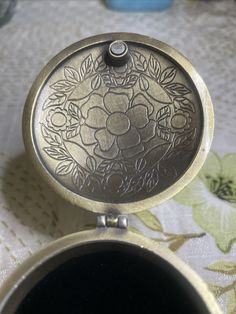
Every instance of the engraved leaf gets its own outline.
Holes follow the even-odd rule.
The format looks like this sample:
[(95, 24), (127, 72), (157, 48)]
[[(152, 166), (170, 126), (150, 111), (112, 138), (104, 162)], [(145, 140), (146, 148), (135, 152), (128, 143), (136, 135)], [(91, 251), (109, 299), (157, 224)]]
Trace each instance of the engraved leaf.
[(91, 86), (93, 90), (95, 90), (99, 89), (99, 88), (101, 85), (101, 77), (100, 75), (96, 75), (93, 79), (91, 83)]
[(168, 130), (168, 129), (165, 124), (166, 124), (166, 120), (165, 120), (170, 114), (170, 109), (168, 106), (164, 106), (166, 107), (161, 108), (157, 113), (156, 119), (158, 123), (158, 126), (156, 130), (157, 131), (157, 135), (164, 140), (169, 141), (170, 137), (170, 133)]
[(66, 151), (66, 150), (60, 147), (47, 147), (45, 148), (44, 149), (44, 150), (48, 155), (54, 159), (59, 160), (68, 160), (70, 157)]
[(145, 159), (144, 158), (140, 158), (136, 160), (135, 167), (137, 171), (141, 172), (145, 167), (147, 163)]
[(160, 81), (161, 84), (166, 84), (171, 83), (174, 79), (176, 75), (176, 70), (175, 68), (171, 66), (172, 67), (168, 67), (162, 72), (161, 76)]
[(145, 184), (145, 181), (143, 177), (141, 175), (138, 180), (133, 182), (132, 183), (133, 188), (130, 189), (133, 190), (136, 192), (138, 192), (142, 190)]
[(94, 70), (97, 72), (101, 72), (105, 70), (106, 68), (107, 67), (105, 62), (104, 61), (103, 55), (101, 54), (102, 55), (98, 56), (94, 63)]
[(109, 75), (102, 75), (102, 78), (107, 87), (116, 87), (117, 85), (117, 83), (114, 77), (110, 77)]
[(136, 83), (138, 79), (138, 76), (136, 75), (130, 75), (126, 78), (124, 79), (126, 80), (124, 80), (122, 85), (125, 85), (125, 88), (129, 88), (133, 87)]
[(148, 70), (150, 74), (154, 79), (158, 79), (159, 76), (161, 71), (161, 66), (158, 60), (152, 55), (151, 55), (149, 59), (148, 66)]
[(167, 129), (161, 128), (157, 128), (157, 135), (161, 138), (166, 141), (169, 141), (170, 139), (170, 134)]
[(90, 156), (88, 156), (86, 160), (86, 163), (88, 168), (91, 172), (95, 172), (97, 167), (97, 163), (94, 157)]
[(166, 106), (162, 108), (157, 112), (156, 119), (156, 121), (160, 122), (163, 118), (164, 119), (170, 115), (170, 110), (169, 106)]
[[(151, 167), (155, 167), (157, 171), (159, 171), (159, 167), (158, 164), (162, 158), (165, 154), (170, 144), (171, 143), (159, 140), (157, 141), (162, 144), (158, 144), (152, 147), (152, 149), (148, 151), (145, 155), (149, 169)], [(145, 177), (145, 181), (146, 180), (149, 178), (150, 174), (151, 173), (147, 173)]]
[(82, 188), (85, 180), (85, 175), (82, 171), (77, 165), (76, 168), (75, 166), (72, 172), (72, 181), (74, 184), (75, 185), (79, 187), (80, 188)]
[(85, 165), (87, 157), (89, 156), (87, 152), (82, 146), (77, 143), (70, 141), (64, 141), (65, 146), (67, 150), (71, 156), (80, 166), (85, 168)]
[(207, 267), (206, 268), (206, 269), (211, 271), (220, 273), (228, 275), (236, 275), (236, 263), (227, 261), (219, 261)]
[(73, 83), (77, 83), (80, 82), (80, 78), (79, 74), (74, 68), (67, 66), (64, 69), (64, 74), (67, 80), (73, 82)]
[(59, 175), (63, 176), (68, 174), (72, 171), (74, 164), (74, 162), (70, 160), (66, 160), (61, 162), (57, 165), (57, 166), (55, 170), (55, 172), (58, 176)]
[(47, 128), (44, 124), (42, 124), (41, 129), (42, 134), (45, 141), (51, 145), (56, 146), (62, 145), (60, 144), (62, 143), (61, 139), (60, 135), (59, 135), (56, 133)]
[(183, 110), (187, 110), (190, 111), (195, 112), (195, 108), (193, 103), (188, 99), (184, 97), (177, 97), (176, 96), (175, 101), (177, 101), (181, 109), (182, 108)]
[(103, 160), (105, 161), (101, 161), (103, 162), (99, 164), (101, 165), (99, 165), (97, 170), (102, 173), (109, 171), (113, 165), (113, 162), (109, 160)]
[(119, 165), (122, 170), (122, 171), (127, 172), (128, 172), (128, 169), (125, 162), (121, 162), (120, 165)]
[(140, 53), (136, 51), (133, 51), (132, 54), (134, 62), (134, 64), (137, 70), (140, 71), (144, 72), (146, 70), (147, 66), (147, 62), (145, 57)]
[(92, 184), (90, 177), (89, 175), (86, 179), (85, 184), (86, 188), (91, 188)]
[(80, 74), (82, 79), (85, 79), (92, 71), (92, 67), (93, 59), (92, 61), (92, 56), (91, 54), (85, 58), (82, 63), (80, 69)]
[(106, 171), (110, 171), (114, 165), (116, 163), (112, 161), (111, 162), (107, 162)]
[(181, 237), (175, 240), (171, 243), (170, 242), (169, 249), (174, 252), (175, 252), (189, 240), (188, 238)]
[(153, 100), (157, 101), (162, 104), (168, 104), (172, 103), (172, 101), (169, 95), (165, 89), (158, 83), (156, 81), (152, 80), (151, 84), (149, 86), (147, 93)]
[(72, 90), (76, 85), (74, 82), (72, 82), (65, 80), (60, 80), (55, 83), (49, 86), (51, 87), (51, 88), (60, 92), (68, 92)]
[(67, 128), (66, 135), (67, 139), (70, 139), (74, 137), (79, 134), (80, 129), (80, 125), (77, 123), (71, 125)]
[[(66, 98), (66, 95), (62, 92), (58, 92), (54, 93), (51, 95), (49, 97), (50, 100), (55, 100), (59, 98)], [(62, 102), (62, 100), (59, 101)]]
[(43, 106), (43, 109), (47, 109), (49, 107), (53, 106), (57, 106), (61, 105), (65, 102), (66, 98), (66, 95), (65, 94), (61, 92), (56, 92), (58, 93), (55, 93), (49, 96), (49, 97), (45, 102)]
[(157, 217), (150, 212), (151, 211), (145, 210), (147, 211), (141, 211), (143, 212), (136, 213), (136, 215), (142, 222), (145, 225), (149, 228), (155, 231), (159, 231), (162, 232), (163, 230), (161, 223)]
[(178, 83), (173, 83), (166, 85), (165, 88), (171, 95), (176, 96), (180, 96), (185, 95), (191, 93), (191, 92), (187, 87), (182, 84)]
[(196, 132), (196, 128), (192, 130), (191, 130), (187, 133), (184, 134), (177, 137), (176, 138), (174, 141), (174, 145), (173, 145), (174, 147), (178, 146), (180, 149), (180, 147), (185, 148), (190, 145), (193, 144), (195, 138)]
[(120, 168), (124, 171), (127, 172), (133, 171), (134, 170), (134, 166), (133, 162), (132, 162), (129, 160), (121, 160), (123, 161), (119, 163)]
[(140, 88), (142, 91), (146, 91), (149, 87), (149, 85), (148, 81), (145, 77), (144, 75), (141, 75), (139, 80), (139, 84)]
[(77, 105), (72, 102), (71, 102), (68, 108), (68, 112), (74, 119), (78, 120), (80, 118), (81, 114), (80, 109)]
[(100, 189), (101, 191), (101, 184), (100, 180), (98, 180), (94, 175), (91, 175), (87, 176), (85, 183), (87, 188), (89, 188), (92, 193), (95, 191), (98, 192)]
[(75, 87), (71, 94), (70, 94), (68, 99), (73, 102), (77, 102), (77, 104), (80, 100), (84, 99), (90, 95), (92, 91), (93, 91), (91, 87), (91, 83), (92, 77), (90, 76)]
[(72, 176), (72, 180), (73, 184), (77, 186), (77, 184), (80, 185), (80, 179), (78, 167), (76, 167), (73, 169)]
[(156, 170), (157, 169), (152, 169), (151, 171), (147, 173), (145, 177), (146, 179), (146, 190), (147, 192), (151, 192), (158, 184), (159, 180), (158, 174)]

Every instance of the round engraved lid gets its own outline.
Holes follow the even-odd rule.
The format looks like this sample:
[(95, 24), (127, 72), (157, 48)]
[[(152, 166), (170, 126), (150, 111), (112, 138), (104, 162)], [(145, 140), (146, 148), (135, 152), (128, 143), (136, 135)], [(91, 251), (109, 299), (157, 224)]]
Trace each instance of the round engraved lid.
[(121, 213), (129, 213), (149, 208), (158, 204), (171, 197), (189, 183), (201, 168), (210, 146), (213, 132), (213, 112), (209, 93), (202, 79), (187, 59), (174, 49), (164, 43), (141, 35), (124, 33), (112, 33), (92, 37), (74, 44), (64, 50), (51, 60), (39, 75), (33, 85), (26, 102), (23, 124), (25, 145), (36, 166), (44, 177), (61, 195), (74, 204), (95, 212), (105, 212), (113, 208)]

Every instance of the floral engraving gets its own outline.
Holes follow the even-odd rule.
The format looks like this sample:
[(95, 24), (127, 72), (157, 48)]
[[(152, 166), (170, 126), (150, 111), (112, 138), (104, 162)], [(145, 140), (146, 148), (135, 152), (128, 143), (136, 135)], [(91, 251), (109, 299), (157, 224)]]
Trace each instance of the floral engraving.
[(68, 66), (64, 67), (64, 78), (50, 85), (52, 92), (43, 104), (43, 114), (41, 120), (41, 134), (45, 144), (43, 148), (48, 157), (56, 161), (54, 169), (56, 175), (70, 183), (74, 191), (83, 195), (88, 195), (100, 200), (127, 201), (134, 197), (138, 199), (160, 191), (166, 187), (163, 178), (170, 178), (174, 182), (179, 175), (177, 167), (172, 168), (171, 161), (181, 154), (190, 154), (196, 144), (196, 126), (193, 122), (196, 114), (195, 105), (187, 96), (192, 91), (181, 82), (174, 82), (178, 72), (174, 66), (164, 67), (154, 55), (145, 56), (140, 52), (131, 50), (129, 60), (124, 66), (116, 67), (106, 65), (103, 55), (94, 57), (90, 54), (82, 61), (79, 68)]
[(67, 111), (64, 110), (60, 108), (54, 108), (56, 109), (51, 109), (48, 113), (47, 117), (46, 118), (46, 122), (48, 127), (55, 130), (56, 131), (64, 131), (70, 126), (70, 122), (71, 118), (67, 115)]
[[(107, 92), (104, 98), (104, 108), (100, 107), (93, 107), (89, 109), (86, 124), (90, 129), (86, 128), (83, 132), (93, 132), (95, 141), (96, 140), (97, 144), (95, 148), (94, 153), (100, 157), (112, 159), (117, 158), (119, 154), (125, 158), (130, 158), (135, 156), (144, 151), (144, 146), (141, 142), (148, 142), (155, 134), (155, 122), (149, 118), (150, 114), (153, 110), (152, 106), (148, 104), (140, 104), (134, 105), (130, 102), (128, 97), (124, 92), (122, 93)], [(91, 142), (86, 144), (93, 144), (94, 140), (91, 138)], [(118, 108), (117, 104), (120, 104)]]

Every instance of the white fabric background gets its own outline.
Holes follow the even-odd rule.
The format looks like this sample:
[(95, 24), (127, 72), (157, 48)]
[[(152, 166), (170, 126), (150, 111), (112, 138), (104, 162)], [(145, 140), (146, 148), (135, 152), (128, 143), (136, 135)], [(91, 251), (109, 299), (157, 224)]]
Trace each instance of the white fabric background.
[[(179, 50), (190, 59), (204, 79), (210, 91), (215, 108), (216, 122), (215, 137), (212, 149), (221, 155), (235, 151), (236, 123), (235, 100), (236, 96), (235, 79), (236, 51), (236, 5), (234, 1), (198, 1), (176, 0), (172, 8), (164, 12), (141, 13), (121, 13), (108, 10), (100, 0), (77, 1), (47, 0), (21, 1), (18, 5), (11, 21), (0, 29), (0, 283), (2, 283), (8, 274), (27, 257), (46, 243), (64, 235), (81, 229), (84, 224), (94, 220), (94, 216), (79, 211), (66, 203), (45, 186), (26, 159), (21, 132), (21, 120), (24, 103), (30, 87), (36, 75), (49, 59), (62, 49), (74, 42), (91, 35), (108, 32), (123, 31), (145, 34), (166, 42)], [(188, 263), (208, 282), (213, 274), (205, 272), (203, 266), (211, 263), (221, 254), (217, 250), (214, 240), (210, 237), (205, 237), (183, 247), (178, 253)], [(153, 214), (158, 211), (158, 217), (171, 232), (188, 232), (191, 218), (191, 212), (171, 200), (158, 208), (152, 210)], [(130, 221), (147, 236), (152, 236), (153, 233), (134, 216)], [(235, 260), (236, 250), (230, 252), (230, 258)], [(194, 225), (196, 233), (201, 229)], [(222, 306), (225, 307), (225, 300), (222, 299)], [(228, 278), (220, 278), (223, 283)]]

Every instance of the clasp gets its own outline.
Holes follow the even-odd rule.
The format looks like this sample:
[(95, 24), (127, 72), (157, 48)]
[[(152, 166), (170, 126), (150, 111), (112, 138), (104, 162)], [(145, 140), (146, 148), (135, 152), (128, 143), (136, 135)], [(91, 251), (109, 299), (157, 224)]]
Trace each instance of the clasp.
[(116, 40), (110, 43), (108, 51), (109, 62), (110, 62), (112, 66), (119, 67), (125, 65), (127, 61), (128, 57), (128, 46), (124, 41), (120, 40)]

